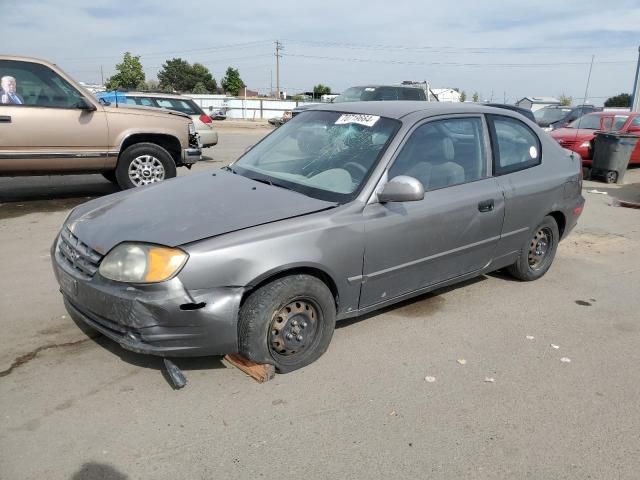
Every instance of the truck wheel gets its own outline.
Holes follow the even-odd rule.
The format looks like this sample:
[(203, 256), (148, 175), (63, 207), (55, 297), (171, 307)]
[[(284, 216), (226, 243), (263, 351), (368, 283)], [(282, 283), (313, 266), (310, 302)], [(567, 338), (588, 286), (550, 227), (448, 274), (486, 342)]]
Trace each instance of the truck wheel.
[(107, 180), (112, 183), (116, 184), (118, 183), (117, 181), (116, 174), (115, 170), (110, 171), (102, 172), (102, 176)]
[(550, 216), (546, 216), (541, 223), (534, 230), (526, 244), (522, 248), (517, 261), (508, 268), (509, 273), (518, 280), (525, 281), (529, 281), (536, 280), (544, 275), (550, 267), (554, 259), (556, 253), (559, 240), (559, 232), (557, 224), (554, 218)]
[(313, 276), (298, 274), (277, 279), (263, 286), (251, 294), (241, 308), (238, 327), (240, 353), (247, 358), (256, 362), (273, 364), (279, 373), (287, 373), (305, 366), (318, 359), (327, 349), (332, 337), (335, 326), (336, 310), (333, 295), (325, 283)]
[(156, 144), (143, 142), (132, 145), (125, 149), (120, 156), (115, 172), (118, 185), (123, 189), (127, 189), (159, 182), (176, 176), (176, 166), (172, 157), (165, 149)]

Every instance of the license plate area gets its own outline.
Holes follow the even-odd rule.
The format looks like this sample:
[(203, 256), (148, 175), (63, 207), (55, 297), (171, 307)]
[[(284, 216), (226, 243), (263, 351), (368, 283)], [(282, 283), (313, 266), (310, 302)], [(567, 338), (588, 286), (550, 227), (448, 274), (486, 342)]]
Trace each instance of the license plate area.
[(58, 276), (60, 286), (62, 291), (68, 295), (72, 296), (76, 296), (78, 292), (78, 284), (77, 280), (72, 277), (68, 274), (62, 270), (59, 270), (59, 278)]

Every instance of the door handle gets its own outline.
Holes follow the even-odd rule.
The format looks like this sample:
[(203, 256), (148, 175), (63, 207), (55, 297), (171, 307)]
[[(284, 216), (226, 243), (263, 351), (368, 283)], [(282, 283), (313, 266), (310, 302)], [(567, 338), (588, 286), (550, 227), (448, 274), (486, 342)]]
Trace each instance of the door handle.
[(494, 208), (494, 199), (490, 199), (478, 203), (478, 210), (481, 212), (489, 212), (493, 210)]
[(5, 115), (0, 115), (0, 123), (11, 123), (11, 116)]

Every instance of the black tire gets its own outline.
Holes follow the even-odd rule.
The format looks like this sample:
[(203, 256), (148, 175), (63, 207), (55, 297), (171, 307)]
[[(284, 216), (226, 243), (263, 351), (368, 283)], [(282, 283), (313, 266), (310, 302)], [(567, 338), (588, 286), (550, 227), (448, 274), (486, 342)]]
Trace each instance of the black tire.
[(111, 170), (113, 171), (102, 172), (102, 176), (107, 180), (112, 183), (116, 184), (118, 183), (115, 170)]
[[(147, 184), (153, 183), (176, 176), (176, 166), (174, 161), (170, 154), (161, 146), (151, 143), (142, 142), (130, 146), (121, 153), (115, 172), (118, 185), (124, 190)], [(145, 170), (150, 174), (146, 179), (140, 174), (140, 181), (136, 183), (134, 176), (130, 175), (130, 169), (135, 167), (134, 163), (136, 160), (149, 165), (149, 170)], [(145, 173), (144, 169), (141, 173)]]
[[(546, 216), (543, 220), (531, 233), (527, 242), (522, 248), (517, 261), (508, 268), (508, 272), (517, 279), (523, 281), (532, 281), (541, 278), (549, 269), (555, 257), (559, 240), (559, 232), (557, 224), (554, 218), (550, 216)], [(538, 254), (544, 251), (543, 255)]]
[(335, 328), (336, 311), (334, 297), (325, 283), (313, 276), (298, 274), (277, 279), (261, 287), (249, 296), (241, 308), (238, 325), (239, 351), (245, 357), (256, 362), (273, 364), (279, 373), (287, 373), (303, 367), (315, 361), (327, 350)]

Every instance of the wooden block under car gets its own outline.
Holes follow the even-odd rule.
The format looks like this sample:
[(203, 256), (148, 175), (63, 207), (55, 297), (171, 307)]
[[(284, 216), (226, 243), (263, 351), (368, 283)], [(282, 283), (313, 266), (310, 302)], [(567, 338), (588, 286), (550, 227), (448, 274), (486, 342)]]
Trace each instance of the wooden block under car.
[(256, 363), (245, 358), (237, 353), (227, 355), (222, 359), (229, 364), (239, 369), (260, 383), (264, 383), (275, 377), (275, 368), (273, 365)]

